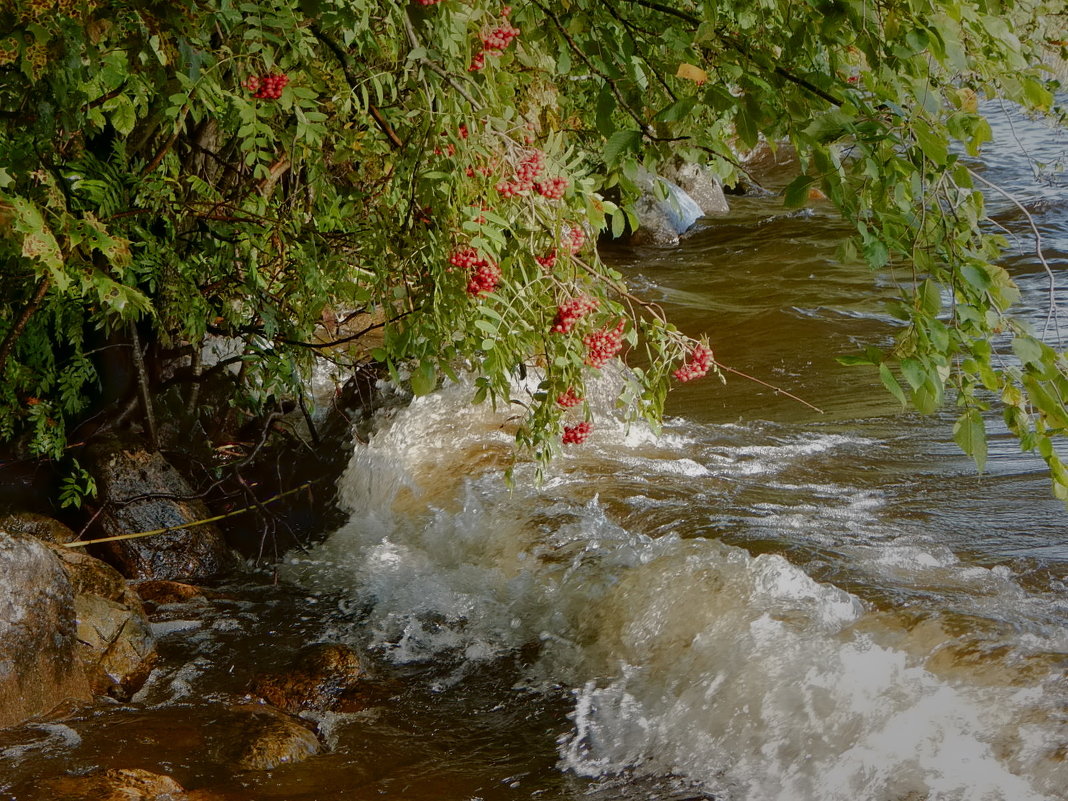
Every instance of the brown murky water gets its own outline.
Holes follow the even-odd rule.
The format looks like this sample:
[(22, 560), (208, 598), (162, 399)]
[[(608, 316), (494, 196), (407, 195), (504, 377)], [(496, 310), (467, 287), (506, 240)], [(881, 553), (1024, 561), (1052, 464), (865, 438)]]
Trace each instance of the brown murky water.
[[(145, 767), (233, 801), (359, 799), (729, 799), (799, 801), (841, 799), (1068, 799), (1068, 512), (1051, 498), (1040, 467), (991, 421), (991, 459), (982, 478), (951, 443), (951, 414), (925, 418), (901, 413), (871, 373), (837, 364), (836, 356), (892, 338), (894, 322), (881, 309), (893, 285), (833, 258), (843, 228), (827, 207), (785, 214), (773, 198), (735, 198), (730, 218), (705, 222), (676, 249), (607, 252), (638, 291), (662, 302), (686, 331), (708, 333), (720, 361), (802, 396), (824, 414), (735, 376), (724, 387), (706, 379), (678, 389), (662, 435), (623, 425), (604, 407), (588, 445), (567, 453), (542, 487), (505, 488), (499, 477), (509, 439), (492, 409), (463, 414), (471, 389), (457, 385), (381, 416), (369, 445), (358, 447), (339, 494), (352, 520), (309, 553), (292, 554), (279, 569), (286, 583), (228, 587), (224, 599), (171, 607), (158, 624), (165, 661), (133, 703), (97, 706), (77, 716), (0, 733), (0, 798), (22, 798), (32, 777), (107, 767)], [(218, 759), (219, 703), (239, 702), (251, 674), (279, 665), (302, 644), (322, 640), (348, 641), (364, 652), (372, 676), (365, 709), (317, 719), (329, 752), (270, 772), (233, 772)], [(1068, 158), (1068, 137), (1018, 119), (1013, 127), (1031, 157), (1022, 156), (1004, 121), (996, 127), (1008, 143), (988, 159), (987, 175), (1021, 194), (1046, 237), (1047, 257), (1058, 273), (1068, 272), (1068, 184), (1061, 173), (1035, 167)], [(1006, 204), (998, 219), (1022, 237), (1008, 266), (1024, 290), (1025, 314), (1041, 319), (1046, 278), (1028, 255), (1022, 217)], [(773, 185), (790, 179), (786, 167), (766, 178)]]

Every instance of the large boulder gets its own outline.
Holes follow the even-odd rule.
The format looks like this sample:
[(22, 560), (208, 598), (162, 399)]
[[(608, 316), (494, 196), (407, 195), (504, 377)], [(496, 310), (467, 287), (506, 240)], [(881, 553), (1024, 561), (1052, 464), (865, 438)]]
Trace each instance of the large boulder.
[[(158, 453), (137, 449), (126, 449), (103, 444), (91, 448), (87, 456), (98, 487), (103, 510), (99, 518), (105, 537), (181, 526), (208, 518), (208, 509), (178, 472)], [(210, 523), (145, 537), (97, 545), (105, 559), (115, 565), (125, 577), (135, 579), (198, 580), (228, 572), (236, 567), (237, 561), (218, 528)]]
[(75, 591), (73, 603), (77, 621), (78, 651), (93, 692), (126, 700), (143, 685), (156, 658), (155, 642), (140, 599), (116, 570), (109, 565), (84, 553), (68, 549), (56, 549)]
[(675, 166), (670, 166), (664, 170), (664, 177), (676, 185), (694, 201), (704, 216), (724, 215), (729, 213), (730, 208), (721, 183), (707, 167), (693, 162), (684, 162)]
[(59, 557), (45, 544), (31, 537), (0, 532), (0, 683), (0, 727), (15, 725), (33, 717), (47, 713), (68, 700), (89, 700), (90, 689), (79, 658), (73, 588)]
[(673, 182), (642, 169), (635, 180), (643, 193), (635, 205), (640, 227), (631, 234), (630, 242), (637, 245), (674, 246), (679, 243), (680, 236), (690, 229), (703, 214), (702, 209), (682, 188)]

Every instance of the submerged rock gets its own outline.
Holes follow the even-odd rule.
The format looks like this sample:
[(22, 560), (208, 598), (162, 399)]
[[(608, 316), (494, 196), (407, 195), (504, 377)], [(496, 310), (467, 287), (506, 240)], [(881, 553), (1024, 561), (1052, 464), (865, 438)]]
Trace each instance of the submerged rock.
[[(104, 507), (100, 519), (105, 536), (111, 536), (180, 526), (208, 518), (210, 514), (205, 504), (195, 497), (191, 487), (160, 454), (139, 450), (124, 450), (111, 444), (94, 446), (88, 456)], [(226, 544), (220, 531), (211, 523), (142, 538), (102, 544), (100, 550), (128, 579), (200, 579), (229, 572), (237, 566), (236, 557)]]
[(78, 655), (73, 588), (60, 560), (47, 545), (31, 537), (0, 532), (0, 630), (0, 728), (17, 724), (52, 710), (67, 700), (89, 700), (89, 686)]
[(325, 712), (335, 708), (344, 694), (359, 685), (361, 674), (359, 658), (353, 649), (343, 644), (320, 643), (306, 647), (300, 651), (290, 667), (278, 673), (265, 673), (255, 678), (250, 685), (250, 693), (278, 708), (294, 713), (305, 711)]
[(38, 780), (34, 789), (35, 795), (27, 801), (185, 801), (187, 797), (183, 788), (172, 778), (140, 769), (122, 768), (97, 771), (81, 776), (66, 776)]
[(158, 607), (170, 604), (184, 603), (195, 598), (211, 598), (220, 597), (219, 593), (213, 592), (198, 586), (169, 580), (146, 580), (133, 585), (133, 590), (137, 593), (149, 614), (155, 613)]
[(217, 744), (217, 759), (224, 764), (242, 770), (269, 770), (282, 764), (298, 762), (319, 753), (321, 746), (319, 739), (302, 720), (268, 707), (240, 707), (236, 717), (223, 723), (224, 729)]

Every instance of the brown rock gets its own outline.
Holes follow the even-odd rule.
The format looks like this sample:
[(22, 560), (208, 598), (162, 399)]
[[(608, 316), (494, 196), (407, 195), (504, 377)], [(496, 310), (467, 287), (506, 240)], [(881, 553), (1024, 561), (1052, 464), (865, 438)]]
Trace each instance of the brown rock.
[(34, 801), (185, 801), (184, 789), (170, 777), (139, 769), (122, 768), (98, 771), (82, 776), (66, 776), (40, 780), (36, 783)]
[(77, 536), (75, 532), (61, 522), (45, 515), (29, 512), (21, 512), (0, 516), (0, 531), (5, 531), (12, 534), (25, 534), (50, 543), (61, 544), (75, 540)]
[(77, 621), (78, 650), (93, 692), (126, 700), (142, 686), (156, 658), (155, 644), (141, 601), (118, 572), (109, 565), (82, 552), (65, 548), (56, 548), (76, 594), (73, 602)]
[(22, 535), (11, 535), (0, 532), (0, 680), (0, 728), (17, 724), (25, 720), (49, 712), (67, 699), (86, 700), (91, 696), (78, 654), (72, 586), (60, 561), (44, 542)]
[(321, 747), (318, 738), (302, 720), (267, 707), (238, 707), (238, 716), (232, 720), (224, 722), (226, 729), (219, 739), (217, 758), (223, 763), (242, 770), (269, 770), (282, 764), (298, 762), (318, 753)]
[(334, 709), (344, 693), (356, 687), (361, 675), (358, 655), (347, 645), (322, 643), (309, 646), (301, 650), (290, 667), (278, 673), (266, 673), (256, 677), (250, 685), (250, 693), (281, 709), (294, 713), (309, 710), (322, 712)]
[(217, 593), (212, 593), (196, 586), (179, 582), (166, 580), (149, 580), (137, 583), (133, 588), (144, 603), (149, 612), (154, 612), (157, 607), (168, 604), (187, 602), (193, 598), (216, 597)]
[[(102, 443), (90, 449), (87, 457), (105, 506), (99, 519), (106, 536), (148, 531), (179, 526), (208, 518), (210, 514), (204, 503), (195, 497), (192, 488), (160, 454), (137, 450), (124, 450), (111, 443)], [(135, 579), (199, 579), (228, 572), (236, 567), (236, 558), (227, 546), (220, 531), (211, 523), (152, 536), (103, 544), (99, 547), (107, 560), (115, 565), (125, 577)]]

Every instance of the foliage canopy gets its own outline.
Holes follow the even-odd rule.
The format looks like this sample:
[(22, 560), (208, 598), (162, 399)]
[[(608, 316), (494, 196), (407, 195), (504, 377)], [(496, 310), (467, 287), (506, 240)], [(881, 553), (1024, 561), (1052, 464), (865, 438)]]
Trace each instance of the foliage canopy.
[[(102, 342), (196, 354), (208, 332), (241, 338), (240, 402), (251, 411), (296, 388), (319, 348), (310, 337), (326, 311), (353, 310), (382, 331), (373, 355), (423, 394), (462, 364), (477, 374), (477, 399), (509, 400), (515, 374), (536, 363), (545, 373), (517, 435), (520, 446), (548, 456), (596, 364), (623, 340), (642, 355), (625, 392), (638, 411), (656, 420), (674, 371), (704, 352), (651, 307), (628, 294), (620, 276), (599, 261), (591, 241), (598, 231), (621, 233), (632, 220), (638, 173), (680, 158), (705, 164), (728, 184), (740, 180), (738, 154), (765, 141), (795, 147), (803, 173), (784, 190), (784, 204), (797, 207), (817, 186), (857, 228), (843, 255), (892, 273), (901, 293), (894, 312), (907, 323), (892, 350), (864, 353), (895, 397), (928, 413), (951, 391), (961, 410), (955, 438), (982, 466), (985, 450), (982, 410), (1000, 402), (1010, 429), (1048, 461), (1058, 496), (1068, 498), (1068, 475), (1052, 445), (1068, 427), (1068, 377), (1062, 356), (1009, 315), (1018, 290), (998, 260), (1005, 242), (985, 225), (982, 179), (969, 166), (991, 136), (977, 100), (997, 94), (1039, 111), (1051, 111), (1055, 85), (1039, 67), (1043, 51), (1067, 45), (1047, 32), (1067, 29), (1063, 6), (1043, 0), (719, 0), (517, 0), (510, 10), (488, 0), (277, 0), (170, 3), (147, 0), (4, 0), (0, 25), (0, 439), (19, 440), (33, 453), (60, 458), (69, 432), (99, 404)], [(1011, 331), (1015, 362), (996, 359), (991, 339)]]

